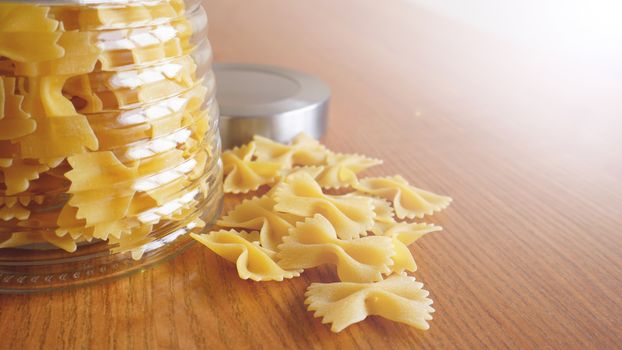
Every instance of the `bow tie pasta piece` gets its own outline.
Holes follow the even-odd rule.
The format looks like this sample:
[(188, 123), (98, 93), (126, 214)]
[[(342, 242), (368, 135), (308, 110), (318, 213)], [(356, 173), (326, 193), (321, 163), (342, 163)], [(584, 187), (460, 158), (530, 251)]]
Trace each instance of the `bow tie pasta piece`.
[(324, 188), (333, 189), (337, 189), (353, 185), (358, 182), (357, 174), (371, 167), (382, 164), (382, 160), (374, 159), (356, 154), (336, 154), (330, 153), (327, 158), (327, 164), (324, 170), (316, 179), (319, 184)]
[(138, 166), (129, 167), (124, 164), (109, 150), (104, 152), (94, 152), (81, 154), (69, 157), (68, 161), (73, 170), (69, 171), (65, 175), (72, 183), (69, 192), (74, 193), (99, 189), (106, 189), (121, 184), (127, 185), (138, 177), (139, 171)]
[(237, 270), (241, 279), (250, 279), (256, 281), (281, 281), (285, 278), (290, 278), (297, 277), (301, 274), (299, 270), (288, 271), (283, 269), (273, 261), (271, 257), (274, 253), (271, 251), (261, 247), (256, 243), (259, 239), (259, 233), (255, 232), (251, 233), (221, 230), (207, 234), (197, 234), (191, 233), (191, 237), (203, 244), (220, 256), (231, 262), (236, 263)]
[(39, 178), (40, 174), (50, 169), (45, 165), (38, 164), (36, 161), (16, 159), (14, 159), (8, 167), (0, 167), (0, 171), (4, 174), (4, 183), (6, 187), (5, 195), (12, 195), (26, 191), (30, 186), (30, 181), (34, 180)]
[(0, 5), (0, 32), (6, 33), (25, 32), (39, 33), (50, 32), (56, 32), (59, 27), (59, 22), (53, 19), (48, 17), (50, 7), (18, 4), (10, 4), (4, 3)]
[(391, 238), (377, 236), (348, 240), (338, 240), (336, 230), (327, 219), (318, 214), (302, 223), (298, 223), (294, 229), (290, 230), (290, 235), (283, 238), (284, 243), (279, 245), (278, 260), (279, 265), (287, 269), (302, 269), (315, 267), (327, 264), (336, 265), (339, 278), (343, 281), (364, 282), (377, 281), (382, 279), (382, 274), (391, 272), (389, 267), (392, 263), (391, 257), (395, 255)]
[(64, 55), (64, 49), (57, 43), (63, 33), (28, 33), (24, 32), (14, 33), (4, 33), (0, 32), (0, 55), (17, 62), (33, 62), (42, 61), (59, 58)]
[(282, 237), (286, 236), (293, 225), (299, 218), (293, 215), (275, 212), (273, 206), (277, 203), (267, 195), (262, 197), (245, 200), (217, 222), (219, 226), (231, 228), (239, 228), (258, 231), (260, 232), (260, 242), (263, 247), (272, 250), (276, 250), (278, 245), (282, 243)]
[(96, 44), (96, 37), (94, 33), (86, 32), (63, 32), (57, 43), (64, 51), (63, 57), (51, 57), (43, 61), (38, 61), (16, 62), (15, 69), (15, 74), (21, 76), (44, 76), (62, 78), (65, 80), (70, 76), (75, 76), (87, 74), (93, 71), (100, 55), (101, 51)]
[(273, 196), (277, 203), (274, 208), (278, 211), (304, 217), (310, 217), (320, 213), (332, 223), (340, 239), (348, 239), (357, 238), (373, 226), (374, 213), (371, 199), (366, 197), (347, 195), (340, 196), (324, 194), (319, 184), (307, 173), (297, 173), (290, 176), (274, 190)]
[[(19, 139), (20, 150), (22, 158), (46, 159), (63, 158), (82, 153), (88, 150), (96, 150), (99, 146), (98, 141), (85, 116), (77, 114), (69, 101), (63, 97), (62, 100), (55, 100), (46, 89), (50, 87), (51, 82), (44, 84), (37, 78), (28, 79), (31, 91), (25, 96), (24, 109), (33, 116), (37, 124), (35, 132)], [(49, 117), (44, 114), (46, 109), (50, 111), (70, 111), (75, 115)], [(47, 97), (47, 108), (42, 107), (43, 96)]]
[(32, 133), (36, 128), (36, 123), (21, 107), (24, 97), (15, 94), (16, 82), (15, 78), (0, 76), (0, 140), (13, 140)]
[(0, 220), (9, 221), (14, 219), (21, 220), (27, 220), (30, 216), (30, 212), (21, 202), (16, 200), (16, 197), (0, 197)]
[(263, 185), (272, 184), (279, 175), (282, 166), (278, 163), (267, 161), (256, 161), (252, 159), (255, 152), (256, 146), (253, 141), (247, 145), (235, 148), (222, 154), (222, 158), (225, 178), (224, 181), (224, 189), (226, 193), (245, 193), (256, 190)]
[[(112, 152), (94, 152), (72, 156), (67, 160), (73, 169), (64, 175), (72, 182), (68, 192), (72, 194), (68, 204), (77, 208), (76, 219), (85, 219), (88, 226), (107, 225), (116, 220), (121, 220), (126, 216), (135, 193), (132, 187), (134, 181), (138, 175), (138, 166), (128, 167), (121, 163)], [(104, 235), (113, 234), (119, 234), (111, 230)]]
[(425, 215), (431, 215), (446, 208), (453, 201), (450, 197), (438, 195), (431, 192), (425, 191), (412, 186), (402, 177), (398, 175), (393, 177), (371, 178), (366, 178), (362, 180), (354, 186), (356, 190), (363, 193), (381, 197), (392, 201), (394, 206), (397, 217), (401, 219), (408, 218), (421, 218)]
[(315, 311), (314, 316), (323, 318), (322, 323), (332, 323), (331, 330), (336, 333), (353, 324), (364, 320), (367, 316), (376, 315), (394, 321), (406, 324), (419, 329), (425, 330), (429, 329), (428, 321), (432, 319), (431, 313), (435, 311), (431, 306), (432, 300), (428, 298), (429, 293), (423, 289), (423, 284), (416, 281), (414, 277), (404, 276), (392, 276), (385, 280), (374, 283), (314, 283), (309, 286), (305, 295), (309, 311)]
[(73, 240), (84, 239), (90, 241), (94, 235), (94, 228), (86, 228), (86, 220), (82, 219), (77, 219), (78, 212), (78, 208), (73, 207), (68, 204), (65, 204), (58, 215), (56, 219), (57, 228), (55, 232), (57, 236), (62, 237), (68, 234)]
[(312, 179), (316, 179), (324, 170), (324, 166), (302, 166), (296, 167), (290, 169), (286, 168), (282, 169), (279, 177), (277, 182), (270, 188), (266, 195), (274, 199), (274, 194), (283, 182), (284, 183), (287, 178), (295, 174), (299, 174), (304, 173), (308, 174)]
[(306, 166), (313, 165), (323, 165), (326, 161), (328, 150), (316, 140), (305, 134), (302, 133), (294, 138), (291, 145), (287, 145), (281, 144), (261, 136), (255, 135), (253, 139), (257, 146), (256, 153), (257, 159), (261, 161), (271, 161), (283, 164), (285, 168), (290, 168), (296, 165)]
[(0, 4), (0, 55), (19, 62), (32, 62), (41, 61), (58, 58), (64, 56), (64, 49), (56, 43), (63, 33), (56, 32), (59, 26), (59, 22), (48, 17), (49, 7), (31, 5), (13, 4)]
[[(134, 191), (123, 190), (102, 189), (98, 190), (92, 190), (83, 192), (73, 193), (68, 203), (72, 206), (78, 208), (76, 218), (86, 220), (87, 226), (94, 228), (96, 232), (102, 232), (107, 238), (107, 234), (118, 235), (120, 234), (107, 228), (112, 224), (116, 224), (116, 221), (124, 219), (127, 215), (134, 195)], [(103, 238), (100, 234), (96, 234), (95, 238)], [(117, 225), (113, 226), (124, 229), (123, 225)]]

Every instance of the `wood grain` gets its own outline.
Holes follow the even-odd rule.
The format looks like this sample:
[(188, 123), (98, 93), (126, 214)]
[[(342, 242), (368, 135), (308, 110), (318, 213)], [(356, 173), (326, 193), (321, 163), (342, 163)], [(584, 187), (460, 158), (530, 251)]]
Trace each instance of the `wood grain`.
[(386, 164), (370, 174), (402, 174), (419, 186), (455, 197), (452, 207), (432, 220), (446, 229), (420, 240), (413, 249), (420, 269), (416, 275), (431, 293), (437, 310), (428, 333), (373, 317), (335, 336), (303, 307), (304, 290), (310, 282), (336, 280), (330, 269), (309, 270), (301, 278), (281, 283), (257, 283), (239, 280), (234, 267), (197, 245), (167, 264), (116, 282), (70, 291), (30, 296), (0, 296), (0, 348), (118, 348), (122, 349), (267, 348), (438, 348), (610, 349), (622, 347), (622, 131), (619, 72), (560, 52), (534, 52), (426, 11), (406, 1), (340, 0), (293, 1), (277, 0), (254, 1), (208, 0), (211, 34), (217, 60), (265, 63), (288, 66), (316, 74), (330, 83), (334, 93), (329, 131), (323, 142), (336, 151), (362, 153), (384, 159)]

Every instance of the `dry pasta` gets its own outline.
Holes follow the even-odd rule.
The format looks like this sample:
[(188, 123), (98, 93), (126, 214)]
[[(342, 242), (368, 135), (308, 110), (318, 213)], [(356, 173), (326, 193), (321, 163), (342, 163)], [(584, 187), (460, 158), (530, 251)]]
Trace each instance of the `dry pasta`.
[(261, 161), (253, 161), (256, 146), (253, 141), (247, 145), (224, 152), (222, 156), (225, 176), (224, 185), (224, 189), (226, 193), (245, 193), (256, 190), (261, 186), (274, 183), (279, 174), (282, 167), (279, 163), (275, 162)]
[(341, 281), (364, 282), (378, 281), (382, 279), (382, 274), (390, 272), (389, 266), (393, 264), (392, 258), (395, 254), (391, 238), (380, 236), (366, 237), (349, 240), (342, 240), (338, 238), (335, 229), (329, 221), (318, 213), (313, 218), (309, 218), (292, 229), (289, 235), (283, 238), (284, 243), (278, 246), (279, 251), (277, 255), (279, 265), (287, 269), (304, 269), (329, 264), (336, 266), (338, 275)]
[(295, 269), (287, 270), (283, 269), (272, 260), (271, 256), (275, 253), (262, 247), (257, 244), (259, 237), (259, 232), (251, 232), (251, 233), (221, 230), (207, 234), (198, 235), (193, 233), (191, 236), (200, 242), (222, 257), (232, 262), (235, 262), (240, 278), (245, 279), (250, 279), (256, 281), (281, 281), (286, 278), (296, 277), (300, 275), (300, 270)]
[(324, 146), (317, 141), (305, 134), (300, 134), (292, 141), (291, 145), (287, 145), (281, 144), (264, 137), (256, 135), (253, 142), (257, 144), (256, 154), (258, 161), (274, 161), (284, 165), (285, 167), (290, 168), (294, 166), (303, 166), (320, 165), (325, 164), (328, 152)]
[(287, 235), (290, 229), (294, 227), (294, 223), (299, 220), (299, 217), (289, 214), (274, 212), (274, 206), (276, 203), (270, 196), (264, 196), (263, 197), (246, 200), (237, 206), (226, 215), (216, 222), (222, 227), (237, 228), (259, 231), (260, 235), (259, 240), (262, 246), (271, 250), (276, 250), (278, 245), (282, 243), (282, 238)]
[(196, 61), (189, 55), (197, 48), (190, 41), (193, 31), (182, 0), (159, 0), (118, 6), (100, 6), (0, 4), (0, 225), (3, 229), (0, 248), (5, 248), (46, 242), (71, 252), (75, 250), (78, 243), (107, 239), (114, 251), (131, 251), (134, 258), (141, 257), (142, 247), (153, 238), (150, 234), (158, 229), (182, 224), (200, 229), (201, 223), (195, 215), (203, 199), (207, 198), (206, 168), (217, 162), (210, 150), (204, 149), (212, 133), (206, 96), (213, 93), (213, 79), (202, 80)]
[(431, 306), (432, 300), (428, 298), (429, 293), (422, 288), (423, 284), (416, 281), (414, 277), (397, 275), (375, 283), (353, 283), (349, 282), (331, 283), (314, 283), (307, 289), (305, 302), (310, 311), (315, 311), (314, 317), (323, 317), (322, 323), (332, 323), (331, 330), (338, 333), (352, 324), (364, 320), (367, 316), (376, 315), (387, 319), (406, 324), (424, 330), (429, 328), (428, 321), (432, 319), (431, 313), (435, 311)]
[(328, 155), (326, 162), (328, 162), (324, 170), (316, 179), (319, 184), (324, 188), (334, 188), (336, 189), (351, 186), (358, 183), (357, 174), (371, 167), (382, 164), (382, 161), (355, 154), (336, 154), (332, 153)]
[(317, 214), (322, 214), (335, 228), (339, 237), (343, 239), (350, 239), (358, 237), (372, 227), (374, 215), (372, 200), (361, 196), (344, 196), (324, 194), (319, 184), (307, 173), (299, 173), (288, 176), (273, 192), (273, 197), (277, 203), (274, 208), (277, 211), (292, 214), (303, 217), (311, 217)]
[(380, 178), (367, 178), (360, 181), (355, 187), (360, 192), (377, 196), (393, 201), (394, 207), (397, 217), (401, 219), (408, 218), (421, 218), (425, 215), (430, 215), (447, 207), (451, 201), (451, 197), (441, 196), (412, 186), (402, 177), (398, 175), (397, 176)]
[[(313, 283), (308, 289), (306, 302), (317, 317), (323, 317), (323, 323), (332, 323), (332, 331), (338, 332), (370, 315), (376, 315), (421, 329), (427, 329), (433, 310), (427, 291), (422, 289), (422, 284), (405, 274), (418, 269), (410, 245), (426, 234), (441, 230), (440, 226), (404, 220), (429, 215), (446, 207), (452, 199), (412, 187), (401, 176), (358, 179), (358, 173), (382, 162), (365, 156), (333, 153), (305, 135), (300, 135), (289, 145), (280, 144), (257, 135), (252, 142), (228, 152), (223, 157), (229, 174), (242, 169), (229, 183), (238, 183), (228, 192), (247, 192), (268, 184), (270, 188), (263, 196), (245, 200), (217, 221), (220, 227), (253, 230), (253, 233), (221, 230), (205, 235), (193, 237), (227, 260), (235, 262), (241, 278), (259, 280), (277, 280), (296, 276), (305, 269), (326, 265), (335, 265), (340, 282), (332, 283)], [(257, 167), (275, 163), (281, 166), (264, 178), (257, 177)]]

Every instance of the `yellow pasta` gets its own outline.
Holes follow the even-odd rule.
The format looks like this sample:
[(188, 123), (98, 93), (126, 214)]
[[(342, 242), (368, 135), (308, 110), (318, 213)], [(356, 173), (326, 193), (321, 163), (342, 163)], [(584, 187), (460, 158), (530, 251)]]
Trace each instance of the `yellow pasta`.
[(413, 243), (420, 238), (429, 233), (441, 231), (442, 227), (431, 224), (421, 223), (416, 223), (398, 222), (400, 223), (395, 223), (385, 228), (384, 232), (377, 232), (374, 234), (387, 236), (391, 237), (395, 237), (405, 244), (409, 245)]
[(300, 166), (321, 165), (325, 163), (328, 153), (325, 147), (315, 140), (307, 135), (303, 133), (295, 137), (291, 145), (286, 145), (278, 143), (267, 138), (256, 135), (253, 140), (256, 145), (255, 155), (259, 161), (269, 161), (281, 163), (285, 168), (290, 168), (296, 165)]
[(22, 108), (22, 104), (24, 97), (15, 94), (16, 82), (16, 78), (6, 77), (0, 77), (0, 140), (14, 140), (34, 132), (36, 128), (36, 123)]
[(286, 269), (302, 269), (315, 267), (327, 264), (336, 266), (338, 275), (341, 281), (366, 282), (382, 280), (382, 274), (390, 272), (391, 259), (395, 254), (392, 238), (377, 236), (360, 238), (351, 240), (340, 240), (335, 229), (327, 219), (318, 214), (312, 218), (309, 218), (302, 223), (298, 223), (295, 229), (290, 230), (290, 235), (283, 238), (284, 243), (278, 246), (278, 264)]
[(0, 219), (5, 221), (9, 221), (13, 219), (22, 220), (27, 220), (30, 216), (30, 212), (25, 206), (29, 203), (23, 204), (24, 201), (18, 201), (16, 197), (6, 197), (4, 198), (0, 197)]
[(276, 250), (278, 245), (282, 242), (282, 238), (287, 235), (290, 229), (294, 227), (294, 224), (299, 218), (293, 215), (275, 212), (273, 207), (276, 203), (269, 195), (244, 201), (216, 222), (219, 226), (231, 228), (240, 228), (249, 230), (260, 231), (260, 236), (259, 240), (262, 246), (271, 250)]
[(338, 236), (343, 239), (352, 239), (360, 236), (373, 226), (374, 211), (371, 199), (358, 196), (350, 196), (328, 195), (324, 194), (319, 184), (307, 173), (297, 173), (290, 176), (274, 190), (273, 196), (277, 203), (274, 208), (278, 211), (304, 217), (311, 217), (316, 214), (321, 214), (330, 221), (337, 231)]
[(243, 279), (249, 276), (246, 257), (240, 262), (242, 246), (263, 252), (263, 259), (274, 258), (281, 269), (298, 271), (323, 265), (335, 265), (340, 282), (327, 284), (314, 283), (308, 289), (306, 302), (317, 317), (323, 317), (323, 323), (332, 323), (332, 330), (338, 332), (370, 315), (377, 315), (422, 329), (427, 329), (433, 308), (421, 284), (405, 274), (417, 270), (417, 265), (409, 246), (428, 233), (442, 230), (439, 226), (402, 220), (431, 214), (446, 207), (452, 199), (412, 187), (401, 176), (358, 179), (359, 173), (382, 162), (361, 155), (332, 153), (306, 135), (300, 135), (289, 145), (281, 144), (256, 135), (252, 142), (228, 152), (224, 156), (226, 172), (231, 174), (238, 166), (263, 162), (280, 164), (282, 167), (274, 178), (256, 180), (251, 187), (256, 189), (263, 185), (272, 186), (264, 196), (245, 200), (218, 221), (219, 226), (255, 230), (253, 234), (219, 231), (219, 235), (227, 236), (231, 248), (226, 252), (221, 244), (216, 253), (238, 263), (238, 271)]
[(355, 187), (359, 192), (381, 197), (392, 201), (397, 217), (401, 219), (408, 218), (421, 218), (425, 215), (431, 215), (434, 213), (446, 208), (452, 201), (451, 197), (437, 195), (431, 192), (425, 191), (412, 186), (402, 177), (398, 175), (397, 176), (380, 178), (367, 178), (360, 181)]
[[(194, 29), (185, 16), (184, 1), (164, 0), (155, 2), (107, 6), (0, 4), (0, 202), (0, 218), (14, 234), (2, 238), (4, 248), (33, 243), (49, 243), (71, 252), (79, 241), (108, 240), (115, 252), (130, 251), (135, 259), (143, 253), (140, 247), (150, 243), (153, 231), (187, 222), (197, 231), (201, 201), (207, 199), (206, 168), (214, 163), (212, 150), (206, 150), (206, 137), (212, 120), (205, 103), (206, 95), (213, 93), (213, 81), (204, 82), (197, 75), (197, 65), (190, 55), (196, 47), (190, 41)], [(30, 200), (31, 193), (42, 193), (47, 195)], [(39, 198), (48, 198), (43, 208), (35, 208), (43, 203)]]
[(298, 167), (290, 168), (286, 168), (282, 169), (277, 181), (275, 182), (266, 194), (269, 197), (273, 198), (276, 191), (280, 186), (280, 185), (284, 183), (286, 179), (290, 177), (291, 175), (304, 173), (308, 175), (313, 179), (317, 178), (318, 175), (324, 170), (324, 166), (300, 166)]
[(69, 163), (73, 169), (64, 175), (71, 181), (70, 191), (74, 193), (100, 189), (105, 189), (134, 180), (138, 177), (138, 164), (129, 167), (120, 162), (112, 152), (98, 152), (86, 153), (73, 156), (68, 159)]
[(63, 48), (56, 44), (61, 35), (57, 30), (60, 24), (59, 22), (48, 17), (49, 7), (17, 4), (9, 4), (5, 3), (0, 5), (0, 55), (19, 62), (33, 62), (40, 61), (50, 58), (48, 57), (59, 58), (64, 54)]
[(300, 270), (286, 270), (282, 268), (273, 261), (271, 257), (275, 253), (267, 249), (260, 247), (258, 243), (260, 233), (256, 232), (251, 233), (221, 230), (207, 234), (198, 235), (193, 233), (191, 236), (198, 241), (206, 246), (220, 256), (236, 264), (239, 276), (243, 279), (250, 279), (256, 281), (282, 281), (283, 279), (296, 277), (300, 275)]
[(136, 260), (159, 243), (151, 233), (163, 228), (173, 231), (169, 237), (188, 234), (225, 259), (235, 263), (240, 278), (258, 281), (278, 281), (299, 276), (303, 269), (327, 264), (335, 266), (341, 283), (312, 285), (307, 292), (308, 308), (332, 324), (335, 332), (374, 314), (425, 329), (433, 311), (421, 284), (403, 274), (418, 268), (408, 246), (424, 235), (441, 229), (435, 225), (395, 221), (423, 217), (445, 208), (452, 200), (411, 186), (401, 177), (359, 179), (360, 173), (382, 162), (362, 155), (334, 153), (309, 136), (300, 133), (290, 144), (281, 144), (257, 135), (251, 143), (223, 153), (224, 192), (238, 194), (269, 188), (268, 194), (242, 202), (218, 221), (219, 226), (250, 231), (221, 230), (199, 235), (205, 225), (200, 210), (211, 189), (205, 172), (215, 155), (204, 147), (212, 124), (206, 96), (214, 91), (213, 77), (197, 78), (197, 64), (192, 57), (193, 24), (185, 17), (186, 9), (182, 0), (166, 0), (117, 6), (34, 5), (0, 4), (0, 248), (52, 245), (72, 253), (81, 245), (106, 240), (113, 253), (128, 252)]
[(357, 174), (371, 167), (382, 164), (382, 161), (355, 154), (338, 154), (330, 153), (327, 158), (327, 164), (322, 172), (316, 179), (319, 184), (324, 188), (336, 188), (334, 189), (355, 185), (358, 181)]
[(29, 187), (32, 180), (38, 179), (40, 174), (49, 169), (46, 165), (39, 164), (35, 161), (16, 160), (12, 161), (10, 165), (6, 167), (0, 167), (0, 171), (4, 174), (4, 183), (6, 187), (6, 195), (13, 195), (26, 191)]
[(63, 48), (64, 53), (62, 57), (49, 56), (44, 60), (38, 61), (16, 62), (15, 67), (15, 74), (21, 76), (47, 76), (47, 78), (59, 78), (66, 79), (70, 77), (88, 73), (93, 71), (96, 63), (101, 53), (101, 51), (96, 44), (96, 37), (94, 33), (86, 32), (63, 32), (56, 44)]
[(248, 145), (236, 148), (232, 150), (224, 152), (222, 156), (225, 177), (224, 184), (224, 191), (227, 193), (245, 193), (256, 190), (261, 186), (274, 183), (282, 168), (281, 164), (270, 161), (254, 161), (253, 158), (256, 148), (255, 142), (248, 143)]
[(57, 21), (48, 17), (50, 7), (2, 3), (0, 6), (0, 32), (7, 33), (11, 33), (28, 32), (35, 33), (56, 32), (60, 23)]
[(402, 276), (397, 275), (376, 283), (352, 283), (348, 282), (332, 283), (314, 283), (307, 289), (305, 302), (310, 311), (315, 311), (314, 316), (323, 318), (321, 323), (331, 323), (332, 332), (338, 332), (355, 323), (359, 322), (372, 315), (376, 315), (394, 321), (406, 324), (424, 330), (429, 328), (428, 321), (432, 319), (431, 313), (435, 311), (431, 306), (432, 300), (428, 298), (429, 293), (423, 289), (423, 284), (416, 281), (414, 277)]

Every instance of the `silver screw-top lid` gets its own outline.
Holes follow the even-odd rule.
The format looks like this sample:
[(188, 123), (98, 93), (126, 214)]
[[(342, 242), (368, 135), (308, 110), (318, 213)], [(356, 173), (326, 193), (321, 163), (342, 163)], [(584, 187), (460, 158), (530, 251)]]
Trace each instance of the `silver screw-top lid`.
[(300, 72), (279, 67), (251, 64), (214, 64), (217, 89), (216, 95), (220, 109), (220, 130), (224, 148), (229, 148), (249, 142), (255, 133), (282, 142), (288, 142), (300, 132), (304, 132), (315, 138), (321, 137), (326, 130), (330, 90), (327, 84), (316, 78)]

